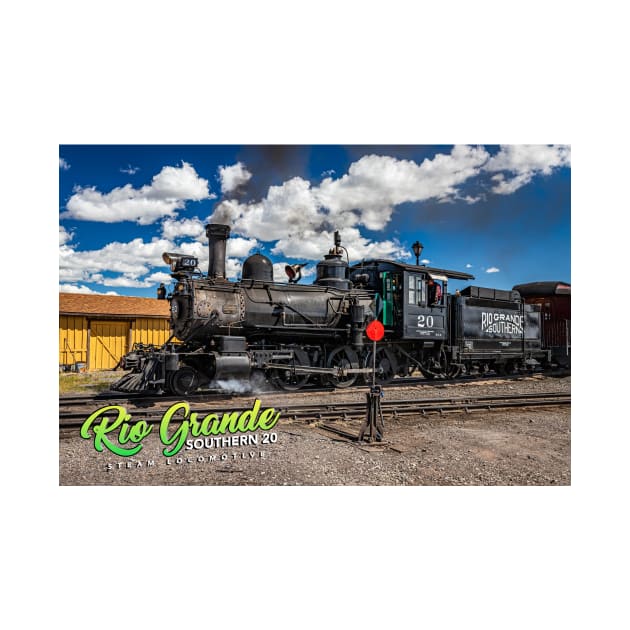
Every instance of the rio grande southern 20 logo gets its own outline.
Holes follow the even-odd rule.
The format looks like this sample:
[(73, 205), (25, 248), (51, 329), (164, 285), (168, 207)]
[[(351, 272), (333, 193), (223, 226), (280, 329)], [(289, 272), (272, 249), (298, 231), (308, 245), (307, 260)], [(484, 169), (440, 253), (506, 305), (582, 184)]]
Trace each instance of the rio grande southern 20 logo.
[(513, 314), (486, 312), (482, 312), (482, 332), (486, 333), (513, 334), (523, 334), (523, 316), (519, 314)]

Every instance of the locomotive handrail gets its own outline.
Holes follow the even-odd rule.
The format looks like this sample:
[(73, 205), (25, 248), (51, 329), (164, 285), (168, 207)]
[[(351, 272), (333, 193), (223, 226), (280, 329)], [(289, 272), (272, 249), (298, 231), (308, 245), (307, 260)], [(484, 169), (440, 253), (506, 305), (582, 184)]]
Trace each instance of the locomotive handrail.
[(275, 302), (271, 302), (273, 306), (287, 307), (289, 309), (294, 312), (305, 320), (312, 325), (316, 324), (313, 320), (302, 313), (295, 308), (290, 305), (286, 303)]
[(305, 331), (316, 329), (318, 330), (323, 328), (332, 332), (346, 333), (347, 329), (343, 328), (337, 328), (331, 327), (325, 323), (318, 324), (314, 323), (311, 327), (307, 327), (303, 324), (297, 324), (270, 325), (264, 324), (255, 324), (250, 327), (256, 329), (279, 329), (281, 330), (289, 328), (304, 328)]

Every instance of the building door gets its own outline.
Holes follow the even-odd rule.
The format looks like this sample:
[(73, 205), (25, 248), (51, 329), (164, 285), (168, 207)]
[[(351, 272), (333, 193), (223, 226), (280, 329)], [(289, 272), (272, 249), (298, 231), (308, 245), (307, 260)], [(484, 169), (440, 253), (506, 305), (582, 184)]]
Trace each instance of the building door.
[(90, 336), (89, 370), (97, 370), (112, 369), (117, 365), (120, 359), (128, 350), (128, 340), (130, 323), (125, 321), (91, 321)]

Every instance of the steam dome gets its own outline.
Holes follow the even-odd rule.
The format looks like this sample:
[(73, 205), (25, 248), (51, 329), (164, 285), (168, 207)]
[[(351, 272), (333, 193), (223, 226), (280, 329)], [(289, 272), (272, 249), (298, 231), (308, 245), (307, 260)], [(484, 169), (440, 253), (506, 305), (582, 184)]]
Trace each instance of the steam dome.
[(242, 272), (242, 280), (252, 280), (268, 282), (274, 282), (273, 271), (273, 264), (269, 258), (259, 253), (256, 253), (246, 259), (243, 265)]

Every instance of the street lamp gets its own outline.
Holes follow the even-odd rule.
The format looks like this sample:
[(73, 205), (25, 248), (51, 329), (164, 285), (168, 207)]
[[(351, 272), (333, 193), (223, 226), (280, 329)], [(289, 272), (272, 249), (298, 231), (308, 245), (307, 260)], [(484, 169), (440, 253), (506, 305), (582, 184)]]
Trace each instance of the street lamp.
[(420, 265), (419, 264), (419, 258), (421, 253), (423, 249), (423, 245), (418, 241), (417, 241), (413, 243), (412, 248), (414, 253), (416, 257), (416, 266)]

